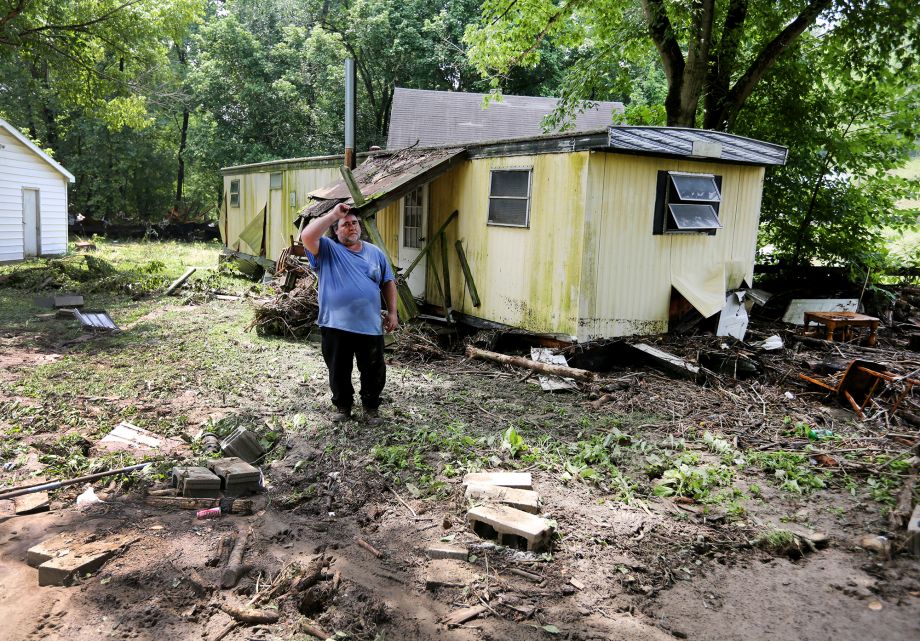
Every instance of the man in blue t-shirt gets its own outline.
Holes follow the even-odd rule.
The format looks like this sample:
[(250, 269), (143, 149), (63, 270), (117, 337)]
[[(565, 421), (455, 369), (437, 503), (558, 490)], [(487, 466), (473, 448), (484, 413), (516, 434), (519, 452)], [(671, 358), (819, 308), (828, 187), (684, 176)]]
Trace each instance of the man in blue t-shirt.
[[(360, 396), (366, 421), (373, 426), (383, 422), (379, 415), (380, 396), (385, 384), (385, 372), (383, 331), (392, 332), (398, 325), (396, 301), (397, 291), (392, 269), (384, 252), (373, 244), (362, 241), (360, 221), (343, 202), (327, 213), (311, 221), (300, 235), (311, 265), (319, 278), (319, 316), (317, 321), (322, 333), (322, 353), (328, 369), (332, 399), (337, 411), (333, 421), (350, 420), (354, 397), (352, 374), (353, 360), (357, 362), (361, 385)], [(381, 291), (387, 308), (385, 320), (381, 324)], [(334, 239), (324, 235), (329, 228), (334, 232)]]

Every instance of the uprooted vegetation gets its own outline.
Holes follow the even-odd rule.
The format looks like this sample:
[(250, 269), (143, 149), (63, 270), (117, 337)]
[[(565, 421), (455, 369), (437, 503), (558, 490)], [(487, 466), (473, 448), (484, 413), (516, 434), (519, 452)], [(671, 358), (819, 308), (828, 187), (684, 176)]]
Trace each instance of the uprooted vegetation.
[[(98, 295), (125, 331), (72, 344), (71, 320), (35, 317), (48, 312), (25, 297), (42, 290), (0, 284), (0, 297), (27, 301), (15, 311), (4, 305), (4, 330), (0, 337), (0, 456), (5, 486), (24, 484), (37, 474), (50, 481), (130, 464), (145, 457), (99, 451), (95, 443), (123, 419), (160, 435), (189, 440), (186, 465), (212, 458), (193, 438), (202, 430), (223, 436), (242, 426), (257, 434), (268, 453), (260, 464), (267, 484), (256, 514), (196, 522), (193, 514), (144, 506), (142, 493), (181, 461), (163, 461), (143, 475), (107, 479), (95, 485), (108, 503), (82, 514), (71, 507), (82, 486), (52, 493), (53, 523), (38, 515), (0, 522), (0, 529), (32, 542), (50, 522), (57, 532), (96, 527), (139, 535), (142, 540), (66, 595), (69, 607), (39, 629), (40, 606), (28, 601), (21, 613), (2, 611), (30, 634), (71, 639), (144, 635), (150, 626), (163, 626), (178, 638), (217, 633), (236, 620), (227, 611), (250, 602), (279, 614), (277, 623), (239, 624), (225, 638), (303, 638), (310, 628), (354, 639), (415, 638), (576, 638), (760, 638), (737, 626), (737, 611), (726, 604), (762, 593), (790, 593), (803, 613), (816, 615), (812, 636), (826, 635), (829, 624), (837, 639), (896, 637), (915, 630), (918, 583), (900, 531), (891, 530), (887, 518), (912, 471), (916, 429), (874, 410), (865, 421), (794, 376), (838, 351), (804, 345), (775, 354), (756, 354), (763, 373), (743, 381), (715, 372), (704, 381), (675, 380), (644, 365), (621, 364), (571, 393), (545, 393), (526, 372), (464, 358), (464, 341), (494, 347), (494, 335), (462, 336), (413, 324), (400, 329), (390, 353), (383, 428), (330, 423), (326, 373), (317, 345), (245, 331), (255, 315), (246, 300), (216, 300), (193, 281), (174, 299), (154, 295), (183, 271), (177, 259), (158, 276), (161, 284), (136, 301), (127, 289)], [(480, 470), (529, 471), (557, 537), (548, 553), (531, 553), (491, 546), (466, 528), (462, 477)], [(233, 591), (215, 588), (220, 568), (208, 565), (221, 540), (252, 528), (252, 568)], [(461, 584), (431, 587), (425, 547), (437, 542), (469, 546)], [(14, 554), (0, 560), (15, 589), (35, 590), (34, 575), (23, 573)], [(712, 338), (669, 338), (666, 348), (686, 355), (714, 348)], [(480, 618), (452, 631), (438, 621), (461, 606), (482, 608)], [(855, 544), (865, 534), (888, 536), (892, 561)], [(816, 556), (830, 590), (794, 582), (798, 568), (814, 573)], [(253, 284), (220, 273), (222, 291), (245, 295)], [(299, 577), (322, 558), (326, 562), (315, 583), (298, 590)], [(874, 611), (878, 601), (886, 618), (866, 620), (854, 612)], [(773, 626), (755, 607), (746, 616)], [(379, 558), (354, 542), (359, 538), (382, 554)], [(827, 535), (829, 547), (813, 538), (816, 531)], [(777, 637), (792, 636), (791, 628), (775, 629)], [(750, 592), (728, 591), (740, 581)]]

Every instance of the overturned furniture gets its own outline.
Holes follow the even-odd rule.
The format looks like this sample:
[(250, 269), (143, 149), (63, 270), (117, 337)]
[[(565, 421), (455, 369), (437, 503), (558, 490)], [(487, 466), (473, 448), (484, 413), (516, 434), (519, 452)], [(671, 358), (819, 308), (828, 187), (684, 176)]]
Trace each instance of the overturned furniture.
[(860, 418), (865, 418), (864, 409), (879, 390), (879, 386), (887, 384), (900, 386), (900, 390), (896, 390), (895, 398), (890, 410), (891, 415), (896, 413), (906, 398), (910, 396), (915, 386), (920, 385), (920, 380), (907, 376), (901, 376), (887, 371), (884, 365), (860, 359), (856, 359), (851, 362), (841, 376), (823, 380), (803, 374), (799, 375), (801, 379), (835, 394), (849, 405)]

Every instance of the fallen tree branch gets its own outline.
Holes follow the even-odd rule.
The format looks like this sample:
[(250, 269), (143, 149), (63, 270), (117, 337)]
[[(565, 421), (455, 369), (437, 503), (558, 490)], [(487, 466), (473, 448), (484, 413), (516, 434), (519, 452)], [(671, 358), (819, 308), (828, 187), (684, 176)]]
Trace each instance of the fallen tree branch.
[(530, 369), (545, 374), (589, 382), (594, 381), (596, 377), (594, 373), (586, 370), (539, 362), (520, 357), (516, 357), (480, 349), (468, 345), (465, 353), (470, 357)]

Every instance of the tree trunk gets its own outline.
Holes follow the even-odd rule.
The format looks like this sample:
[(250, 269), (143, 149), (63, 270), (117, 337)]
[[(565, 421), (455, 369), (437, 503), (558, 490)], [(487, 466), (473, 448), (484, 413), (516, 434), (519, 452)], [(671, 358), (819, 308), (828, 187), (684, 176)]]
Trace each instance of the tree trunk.
[[(730, 131), (743, 106), (757, 85), (785, 51), (789, 49), (798, 37), (807, 29), (815, 23), (819, 15), (832, 4), (832, 0), (811, 0), (797, 17), (769, 42), (763, 48), (742, 76), (729, 88), (730, 69), (717, 69), (717, 65), (711, 65), (710, 70), (709, 91), (713, 92), (712, 100), (707, 102), (714, 111), (704, 114), (704, 127), (717, 130)], [(730, 59), (737, 57), (737, 50), (731, 52), (731, 58), (723, 59), (723, 65), (727, 65)], [(721, 77), (716, 77), (715, 73), (720, 73)]]
[(184, 152), (186, 147), (190, 113), (186, 105), (183, 111), (179, 148), (177, 156), (178, 165), (177, 172), (176, 193), (174, 205), (174, 209), (179, 213), (183, 200), (183, 190), (185, 169), (184, 164)]

